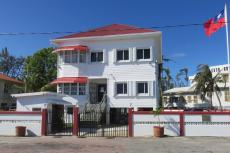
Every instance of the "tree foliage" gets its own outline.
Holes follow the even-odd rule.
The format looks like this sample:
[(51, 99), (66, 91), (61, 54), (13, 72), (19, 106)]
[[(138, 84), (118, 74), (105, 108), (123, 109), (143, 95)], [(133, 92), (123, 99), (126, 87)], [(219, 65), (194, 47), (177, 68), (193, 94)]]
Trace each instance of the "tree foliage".
[(220, 92), (220, 88), (218, 85), (218, 83), (222, 83), (225, 82), (223, 77), (224, 76), (219, 73), (218, 73), (213, 77), (212, 73), (208, 65), (201, 64), (197, 66), (197, 73), (193, 81), (195, 84), (195, 93), (200, 95), (202, 101), (208, 100), (206, 98), (207, 93), (209, 95), (210, 99), (210, 103), (211, 109), (213, 105), (212, 102), (212, 96), (213, 92), (215, 93), (219, 101), (220, 108), (222, 109), (221, 103), (219, 98)]
[(188, 73), (188, 68), (184, 68), (180, 69), (176, 76), (176, 81), (177, 79), (178, 85), (179, 87), (188, 86), (188, 80), (189, 82)]
[(55, 79), (56, 79), (57, 75), (57, 58), (56, 54), (52, 54), (53, 48), (44, 48), (40, 50), (39, 50), (31, 56), (27, 57), (25, 61), (24, 70), (25, 79), (26, 83), (26, 88), (27, 92), (34, 92), (41, 91), (41, 88), (46, 85), (48, 84)]
[(5, 49), (4, 47), (0, 53), (0, 72), (1, 72), (8, 76), (19, 79), (22, 79), (23, 75), (23, 64), (25, 60), (24, 57), (17, 57), (10, 55), (10, 54), (7, 48), (5, 46)]

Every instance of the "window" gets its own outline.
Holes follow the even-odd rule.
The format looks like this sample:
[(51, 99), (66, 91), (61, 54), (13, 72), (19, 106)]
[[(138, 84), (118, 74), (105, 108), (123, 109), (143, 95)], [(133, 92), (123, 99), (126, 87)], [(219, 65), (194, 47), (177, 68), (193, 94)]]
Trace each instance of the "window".
[(71, 95), (77, 95), (77, 87), (78, 89), (77, 83), (73, 83), (72, 85), (71, 83)]
[(140, 94), (144, 94), (148, 93), (148, 83), (146, 82), (139, 82), (141, 83), (137, 83), (137, 93)]
[(117, 61), (120, 61), (129, 60), (129, 50), (117, 50)]
[(81, 63), (85, 63), (86, 61), (86, 53), (84, 52), (80, 52), (79, 62)]
[(86, 91), (86, 85), (83, 83), (79, 83), (79, 95), (85, 95), (85, 91), (86, 93), (85, 89)]
[(146, 59), (150, 59), (150, 49), (137, 49), (137, 60)]
[(63, 64), (64, 62), (64, 52), (60, 52), (59, 55), (59, 60), (58, 58), (59, 64)]
[(84, 83), (66, 83), (62, 84), (59, 84), (58, 87), (58, 93), (62, 93), (70, 95), (85, 95), (86, 93), (86, 84)]
[(72, 63), (78, 63), (78, 52), (77, 51), (73, 51), (72, 54)]
[(65, 52), (65, 63), (71, 63), (71, 52), (67, 52), (69, 51)]
[(41, 108), (32, 108), (32, 111), (35, 112), (41, 112)]
[(92, 52), (91, 55), (91, 62), (102, 62), (103, 60), (103, 52)]
[(119, 94), (127, 94), (127, 83), (117, 83), (116, 86), (116, 93)]
[(224, 92), (225, 94), (225, 101), (230, 102), (230, 95), (228, 89), (226, 89), (228, 90)]
[(191, 96), (187, 96), (187, 102), (190, 103), (191, 101)]
[(194, 103), (197, 103), (198, 101), (197, 96), (194, 96)]
[(63, 93), (63, 84), (58, 84), (58, 93)]
[(64, 83), (64, 94), (70, 94), (70, 84), (68, 83)]
[(9, 93), (9, 84), (5, 83), (4, 86), (4, 93), (7, 94)]

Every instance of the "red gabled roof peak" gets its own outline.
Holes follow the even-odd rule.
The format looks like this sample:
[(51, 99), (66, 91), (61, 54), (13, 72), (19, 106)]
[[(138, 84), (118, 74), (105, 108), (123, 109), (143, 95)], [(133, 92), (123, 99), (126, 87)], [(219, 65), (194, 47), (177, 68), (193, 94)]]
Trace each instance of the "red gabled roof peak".
[(110, 24), (112, 25), (108, 25), (101, 27), (93, 29), (83, 32), (81, 32), (65, 36), (56, 39), (76, 38), (87, 37), (103, 36), (114, 35), (130, 34), (141, 33), (156, 32), (156, 30), (142, 28), (128, 25), (120, 24)]

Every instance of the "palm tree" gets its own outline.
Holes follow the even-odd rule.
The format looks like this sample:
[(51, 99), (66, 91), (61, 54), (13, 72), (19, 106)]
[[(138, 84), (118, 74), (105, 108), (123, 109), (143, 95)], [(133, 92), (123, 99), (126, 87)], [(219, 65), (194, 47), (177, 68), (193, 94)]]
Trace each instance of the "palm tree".
[(193, 81), (194, 83), (195, 81), (195, 92), (196, 94), (200, 94), (201, 100), (204, 101), (206, 97), (207, 93), (209, 95), (210, 99), (210, 104), (211, 108), (213, 107), (212, 100), (212, 93), (214, 92), (216, 95), (219, 102), (220, 108), (222, 111), (222, 107), (219, 96), (220, 94), (220, 88), (217, 83), (224, 82), (223, 76), (219, 73), (213, 77), (212, 74), (212, 73), (208, 65), (205, 65), (201, 64), (197, 66), (197, 73)]
[(172, 86), (172, 82), (171, 84), (172, 78), (170, 73), (170, 69), (168, 68), (163, 68), (163, 72), (165, 73), (162, 73), (166, 75), (165, 76), (163, 75), (162, 79), (163, 87), (166, 87), (163, 89), (167, 90), (171, 88)]
[[(188, 68), (182, 68), (184, 69), (180, 69), (176, 76), (177, 81), (179, 82), (180, 81), (180, 77), (183, 76), (184, 76), (184, 79), (186, 83), (186, 86), (188, 86), (188, 80), (189, 82), (188, 73)], [(184, 86), (184, 83), (182, 81), (178, 84), (180, 84), (180, 86)]]

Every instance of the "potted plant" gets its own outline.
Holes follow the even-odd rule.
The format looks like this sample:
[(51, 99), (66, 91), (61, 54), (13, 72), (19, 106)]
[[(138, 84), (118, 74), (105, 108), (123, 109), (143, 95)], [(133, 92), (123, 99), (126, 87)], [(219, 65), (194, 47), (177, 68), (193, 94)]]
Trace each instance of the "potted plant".
[(158, 125), (153, 127), (154, 137), (163, 137), (164, 135), (164, 127), (160, 126), (160, 116), (159, 116), (161, 112), (163, 109), (162, 107), (158, 107), (154, 112), (154, 117), (156, 117), (157, 115), (158, 121)]

